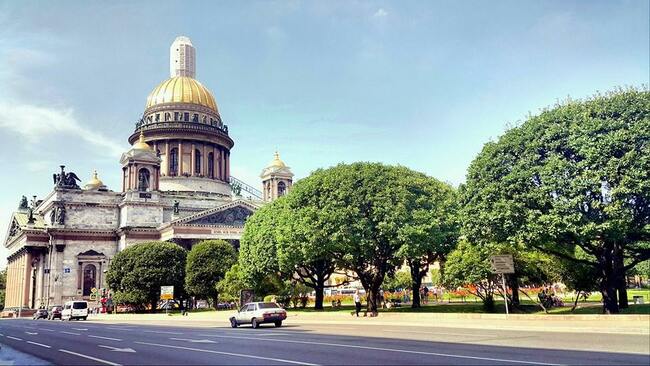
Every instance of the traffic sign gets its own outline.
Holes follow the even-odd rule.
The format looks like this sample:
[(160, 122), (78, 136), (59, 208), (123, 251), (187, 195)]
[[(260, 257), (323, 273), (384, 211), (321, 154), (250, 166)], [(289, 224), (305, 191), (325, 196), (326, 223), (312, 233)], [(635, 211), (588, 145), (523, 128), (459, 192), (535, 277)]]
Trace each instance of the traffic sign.
[(494, 255), (490, 257), (491, 264), (491, 268), (493, 273), (502, 274), (515, 273), (515, 269), (512, 255)]
[(160, 299), (163, 300), (170, 300), (174, 299), (174, 286), (161, 286), (161, 292)]

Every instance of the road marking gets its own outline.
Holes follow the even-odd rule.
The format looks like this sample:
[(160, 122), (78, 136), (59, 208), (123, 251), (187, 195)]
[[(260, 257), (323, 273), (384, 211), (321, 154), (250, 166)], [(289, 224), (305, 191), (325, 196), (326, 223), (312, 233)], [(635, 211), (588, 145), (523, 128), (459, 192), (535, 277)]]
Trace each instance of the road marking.
[(51, 346), (35, 342), (29, 341), (27, 341), (27, 343), (39, 346), (46, 348), (51, 348)]
[(371, 350), (402, 353), (406, 353), (426, 355), (444, 357), (465, 359), (482, 360), (494, 362), (500, 362), (537, 365), (547, 365), (558, 366), (562, 364), (558, 364), (539, 362), (515, 360), (473, 356), (460, 355), (440, 353), (420, 351), (399, 349), (355, 345), (332, 343), (323, 342), (305, 341), (266, 338), (252, 337), (223, 336), (219, 335), (206, 335), (200, 334), (200, 336), (205, 336), (223, 338), (254, 340), (258, 340), (272, 342), (281, 342), (301, 344), (320, 345), (324, 346), (350, 348)]
[(133, 343), (146, 345), (163, 347), (194, 351), (201, 352), (209, 353), (226, 355), (238, 357), (257, 359), (262, 360), (269, 361), (273, 361), (286, 363), (313, 366), (317, 366), (317, 364), (282, 359), (266, 357), (250, 355), (211, 350), (193, 348), (189, 347), (176, 346), (144, 342), (139, 342), (137, 341)]
[(27, 332), (27, 331), (24, 333), (31, 335), (38, 335), (38, 333), (36, 332)]
[(194, 343), (215, 343), (217, 342), (213, 341), (205, 339), (198, 340), (181, 338), (168, 338), (171, 340), (186, 341)]
[(117, 341), (121, 341), (123, 340), (115, 338), (107, 337), (92, 335), (87, 335), (87, 337), (91, 337), (94, 338), (110, 340)]
[(6, 338), (8, 338), (13, 339), (18, 341), (22, 341), (22, 339), (20, 338), (7, 335)]
[(72, 329), (80, 331), (86, 331), (89, 329), (85, 328), (72, 328)]
[(98, 345), (98, 347), (106, 348), (111, 350), (112, 351), (120, 352), (135, 353), (136, 351), (131, 348), (121, 348), (108, 346), (102, 345)]
[(73, 335), (80, 335), (80, 333), (69, 332), (65, 331), (60, 331), (60, 333), (68, 334)]
[(86, 355), (70, 351), (63, 349), (59, 349), (59, 351), (70, 354), (80, 357), (103, 363), (110, 365), (117, 366), (121, 366), (120, 364), (101, 359)]
[(148, 331), (146, 330), (142, 332), (144, 332), (148, 333), (165, 334), (177, 335), (181, 335), (184, 334), (180, 332), (176, 332), (158, 331)]
[(45, 328), (41, 328), (41, 330), (53, 332), (56, 330)]

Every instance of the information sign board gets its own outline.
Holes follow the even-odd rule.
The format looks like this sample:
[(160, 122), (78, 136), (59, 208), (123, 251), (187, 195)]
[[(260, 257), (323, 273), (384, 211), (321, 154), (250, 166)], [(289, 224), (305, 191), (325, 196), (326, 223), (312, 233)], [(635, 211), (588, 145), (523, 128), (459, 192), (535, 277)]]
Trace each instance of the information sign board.
[(174, 286), (161, 286), (161, 292), (160, 299), (165, 300), (170, 300), (174, 299)]
[(514, 273), (515, 271), (513, 259), (512, 255), (494, 255), (490, 257), (491, 264), (491, 268), (493, 273), (502, 274)]

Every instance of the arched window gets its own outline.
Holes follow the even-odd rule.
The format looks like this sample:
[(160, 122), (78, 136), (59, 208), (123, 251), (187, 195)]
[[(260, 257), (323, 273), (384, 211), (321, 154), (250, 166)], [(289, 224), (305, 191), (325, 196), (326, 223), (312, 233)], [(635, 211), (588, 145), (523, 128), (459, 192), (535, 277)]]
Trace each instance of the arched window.
[(201, 165), (202, 159), (201, 152), (197, 149), (195, 149), (195, 164), (194, 171), (195, 169), (195, 174), (200, 174), (201, 172)]
[(286, 186), (284, 182), (280, 181), (277, 186), (278, 188), (278, 197), (283, 196), (286, 192)]
[(95, 265), (91, 264), (87, 264), (83, 270), (83, 296), (90, 296), (92, 289), (96, 287), (96, 273), (97, 271)]
[(178, 175), (178, 149), (173, 147), (170, 151), (169, 162), (169, 174), (170, 176), (174, 176)]
[(214, 155), (211, 151), (209, 154), (208, 152), (208, 162), (207, 160), (208, 166), (208, 172), (207, 176), (210, 178), (214, 178)]
[(141, 191), (145, 191), (149, 188), (150, 184), (150, 174), (149, 170), (145, 168), (141, 168), (139, 171), (138, 176), (138, 190)]

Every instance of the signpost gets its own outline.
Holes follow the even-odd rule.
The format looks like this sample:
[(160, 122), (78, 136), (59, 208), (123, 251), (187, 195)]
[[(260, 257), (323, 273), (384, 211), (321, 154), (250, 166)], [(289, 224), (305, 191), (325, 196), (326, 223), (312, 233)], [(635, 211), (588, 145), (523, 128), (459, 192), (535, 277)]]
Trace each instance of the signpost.
[[(173, 300), (174, 296), (174, 286), (161, 286), (161, 292), (160, 299), (163, 300)], [(169, 307), (170, 305), (168, 301), (165, 311), (166, 309), (166, 314), (168, 314)], [(156, 309), (152, 310), (155, 311), (155, 310)]]
[(512, 255), (494, 255), (490, 257), (491, 265), (492, 272), (498, 274), (502, 274), (503, 295), (505, 304), (506, 314), (507, 316), (509, 313), (507, 299), (507, 288), (505, 278), (505, 274), (515, 273), (514, 261)]

